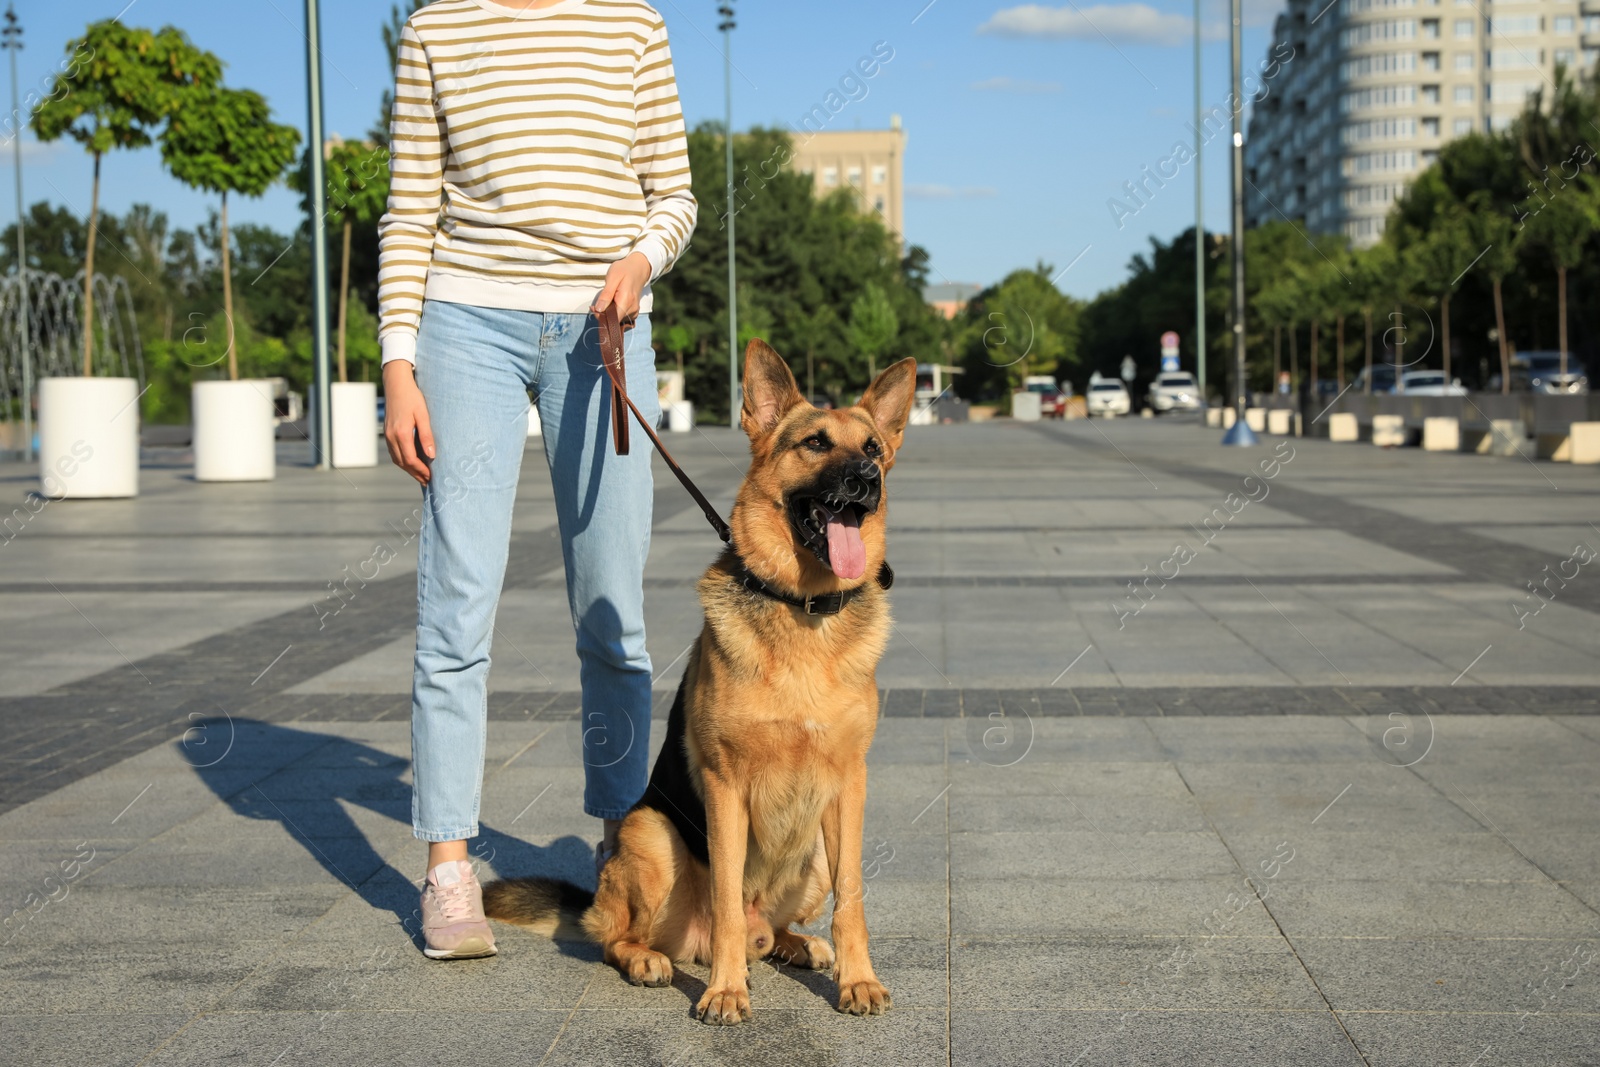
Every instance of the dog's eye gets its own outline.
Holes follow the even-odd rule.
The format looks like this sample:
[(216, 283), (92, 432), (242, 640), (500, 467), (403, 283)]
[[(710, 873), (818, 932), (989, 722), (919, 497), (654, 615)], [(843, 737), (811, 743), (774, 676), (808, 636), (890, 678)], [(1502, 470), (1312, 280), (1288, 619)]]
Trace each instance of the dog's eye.
[(882, 452), (881, 447), (875, 439), (869, 438), (866, 442), (863, 449), (867, 456), (875, 458), (881, 456)]
[(826, 451), (830, 446), (831, 442), (822, 434), (813, 434), (803, 440), (802, 444), (811, 450), (819, 452)]

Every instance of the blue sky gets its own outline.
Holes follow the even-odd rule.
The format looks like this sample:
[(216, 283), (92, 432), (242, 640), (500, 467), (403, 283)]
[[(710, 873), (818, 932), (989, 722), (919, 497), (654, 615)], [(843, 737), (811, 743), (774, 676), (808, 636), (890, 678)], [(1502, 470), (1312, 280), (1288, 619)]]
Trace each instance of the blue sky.
[[(987, 283), (1042, 259), (1059, 269), (1061, 290), (1084, 298), (1121, 281), (1127, 260), (1153, 234), (1166, 239), (1193, 223), (1193, 164), (1118, 226), (1107, 203), (1148, 164), (1153, 170), (1187, 134), (1193, 104), (1192, 5), (1179, 1), (1016, 4), (1000, 0), (821, 0), (784, 4), (744, 2), (733, 44), (735, 125), (796, 125), (877, 42), (887, 42), (895, 56), (829, 128), (886, 128), (891, 114), (901, 114), (908, 136), (905, 164), (907, 239), (931, 251), (935, 280)], [(176, 25), (225, 61), (227, 83), (263, 92), (282, 121), (305, 127), (303, 0), (260, 0), (248, 4), (169, 0), (17, 0), (27, 45), (18, 67), (22, 94), (40, 87), (88, 22), (122, 12), (129, 25)], [(323, 0), (327, 129), (358, 138), (372, 125), (388, 72), (378, 29), (390, 10), (386, 0)], [(723, 62), (714, 0), (656, 0), (669, 27), (686, 115), (691, 123), (723, 114)], [(186, 227), (201, 221), (214, 201), (167, 176), (154, 149), (108, 156), (103, 171), (103, 205), (114, 212), (147, 201)], [(46, 199), (86, 214), (90, 197), (90, 159), (74, 144), (39, 145), (24, 137), (24, 184), (28, 202)], [(1226, 8), (1217, 0), (1205, 0), (1203, 96), (1208, 106), (1224, 104), (1227, 92)], [(1207, 226), (1227, 225), (1226, 139), (1218, 137), (1204, 160)], [(259, 200), (235, 202), (233, 217), (289, 229), (295, 223), (298, 199), (280, 187)], [(1247, 0), (1244, 58), (1249, 71), (1265, 56), (1276, 0)], [(7, 219), (14, 190), (8, 159), (0, 179)]]

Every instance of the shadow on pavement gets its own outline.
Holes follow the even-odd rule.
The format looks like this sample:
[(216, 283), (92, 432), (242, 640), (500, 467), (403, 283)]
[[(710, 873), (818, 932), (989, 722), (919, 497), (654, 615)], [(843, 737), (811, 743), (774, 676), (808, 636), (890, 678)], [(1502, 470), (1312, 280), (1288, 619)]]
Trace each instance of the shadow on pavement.
[[(276, 823), (329, 873), (375, 909), (391, 912), (419, 949), (422, 945), (418, 899), (421, 878), (410, 878), (378, 853), (344, 805), (354, 804), (406, 826), (410, 821), (411, 786), (402, 778), (410, 761), (338, 736), (255, 720), (218, 717), (196, 721), (176, 744), (205, 784), (238, 815)], [(589, 842), (569, 834), (546, 846), (535, 845), (483, 824), (479, 836), (469, 843), (471, 857), (501, 877), (540, 875), (563, 878), (593, 890), (592, 854)], [(224, 736), (230, 740), (225, 754), (203, 762), (190, 737)], [(598, 949), (586, 943), (558, 942), (563, 953), (585, 959), (599, 959)], [(264, 753), (292, 753), (276, 766), (261, 763)], [(241, 776), (241, 762), (255, 761), (262, 774)], [(320, 752), (337, 753), (337, 759), (306, 760)], [(414, 856), (420, 870), (425, 852), (418, 841)]]

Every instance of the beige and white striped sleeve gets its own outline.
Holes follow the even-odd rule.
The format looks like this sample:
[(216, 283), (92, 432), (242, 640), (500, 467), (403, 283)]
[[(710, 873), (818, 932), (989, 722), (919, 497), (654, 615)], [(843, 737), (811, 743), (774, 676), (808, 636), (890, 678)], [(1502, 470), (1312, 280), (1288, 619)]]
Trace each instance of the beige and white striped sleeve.
[(434, 102), (434, 85), (427, 55), (411, 23), (406, 23), (400, 39), (391, 127), (390, 160), (390, 190), (386, 211), (379, 223), (379, 275), (380, 337), (383, 364), (399, 358), (415, 364), (416, 339), (443, 195), (444, 136)]
[(685, 248), (694, 229), (697, 216), (697, 204), (692, 191), (685, 129), (665, 25), (658, 18), (635, 75), (635, 137), (631, 158), (646, 200), (645, 228), (632, 250), (643, 254), (650, 261), (652, 282), (668, 271)]

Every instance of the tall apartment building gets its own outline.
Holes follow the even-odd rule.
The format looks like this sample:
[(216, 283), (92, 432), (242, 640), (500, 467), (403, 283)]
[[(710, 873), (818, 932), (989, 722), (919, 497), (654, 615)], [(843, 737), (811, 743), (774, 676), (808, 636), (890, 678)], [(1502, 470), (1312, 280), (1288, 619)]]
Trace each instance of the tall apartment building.
[(1265, 86), (1266, 96), (1254, 103), (1245, 146), (1247, 225), (1287, 216), (1314, 231), (1342, 233), (1358, 246), (1372, 245), (1382, 233), (1387, 214), (1410, 178), (1433, 162), (1444, 142), (1471, 131), (1502, 129), (1520, 113), (1529, 94), (1550, 85), (1557, 62), (1575, 74), (1593, 70), (1600, 57), (1600, 0), (1291, 0), (1274, 24), (1274, 47), (1288, 41), (1295, 54)]
[(903, 161), (906, 139), (899, 117), (894, 115), (889, 130), (796, 131), (793, 136), (793, 153), (789, 166), (799, 173), (811, 174), (817, 197), (827, 196), (842, 187), (852, 190), (863, 213), (876, 213), (895, 236), (903, 238)]

